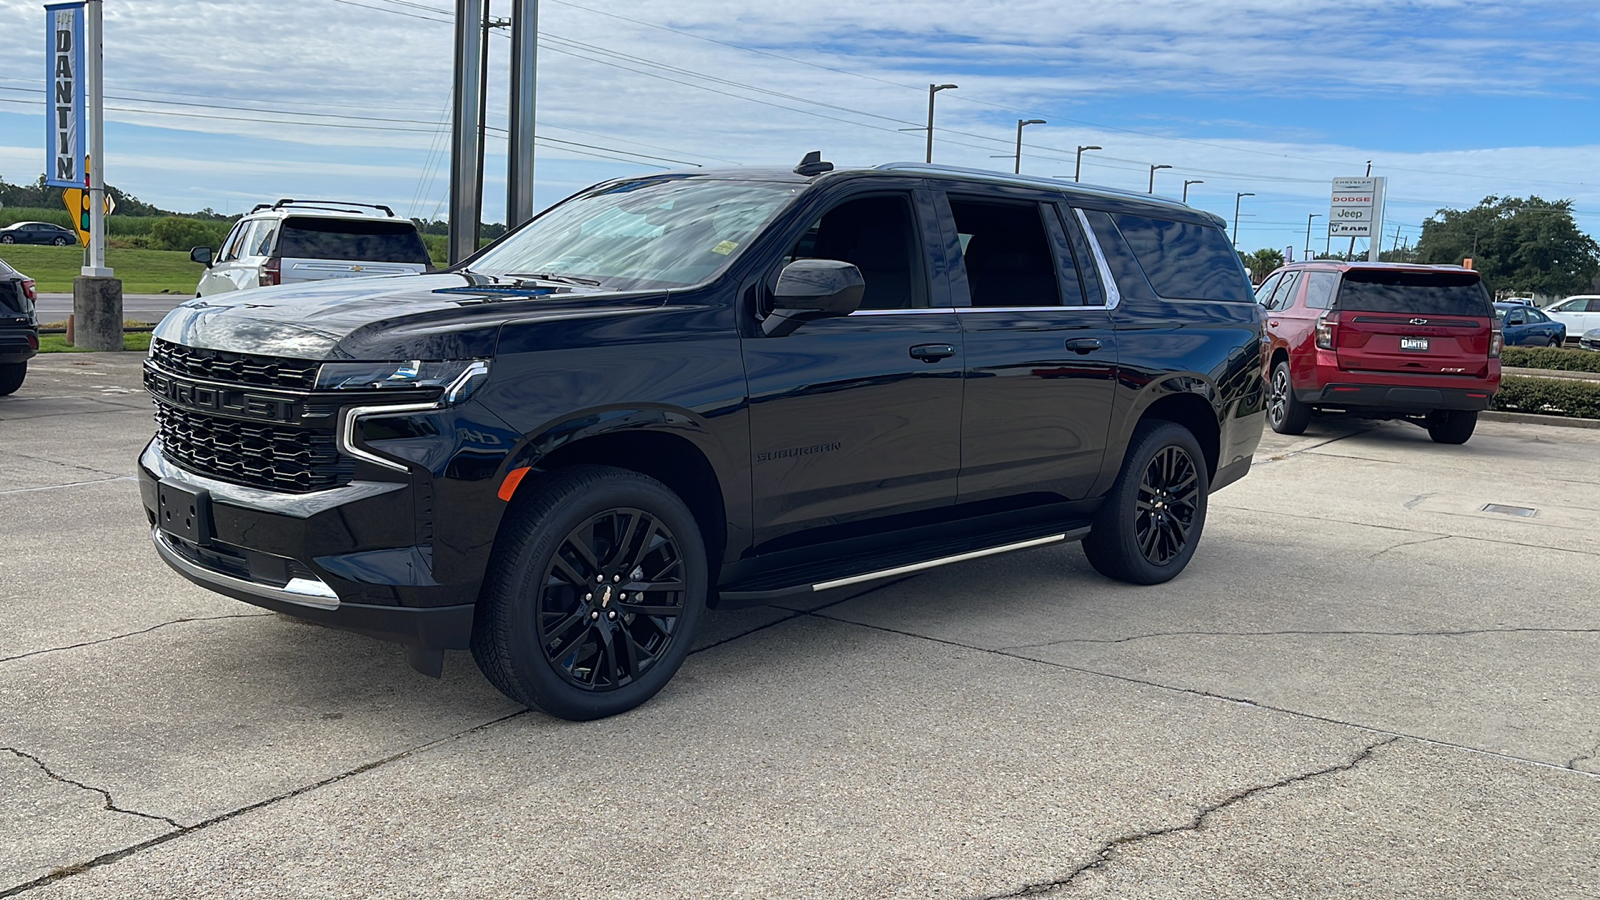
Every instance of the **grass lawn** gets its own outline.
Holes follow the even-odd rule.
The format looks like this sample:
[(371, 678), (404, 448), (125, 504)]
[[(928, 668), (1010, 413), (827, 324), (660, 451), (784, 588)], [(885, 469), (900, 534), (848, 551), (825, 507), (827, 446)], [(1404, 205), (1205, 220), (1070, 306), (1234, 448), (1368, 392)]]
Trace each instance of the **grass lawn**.
[[(107, 264), (122, 281), (124, 293), (174, 293), (192, 297), (203, 268), (189, 260), (187, 252), (109, 248), (107, 252)], [(78, 275), (83, 263), (83, 249), (77, 246), (0, 245), (0, 258), (35, 281), (40, 292), (71, 293), (73, 278)]]
[[(89, 352), (82, 348), (66, 345), (64, 335), (40, 335), (39, 353), (60, 352)], [(129, 351), (148, 352), (151, 335), (147, 333), (132, 333), (124, 335), (124, 350)]]

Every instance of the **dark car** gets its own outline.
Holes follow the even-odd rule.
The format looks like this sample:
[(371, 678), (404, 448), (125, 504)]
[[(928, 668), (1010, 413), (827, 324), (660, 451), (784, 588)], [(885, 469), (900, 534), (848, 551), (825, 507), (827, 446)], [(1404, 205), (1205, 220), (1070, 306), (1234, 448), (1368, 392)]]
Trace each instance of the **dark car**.
[(38, 222), (20, 222), (0, 229), (0, 244), (38, 244), (62, 246), (78, 243), (78, 235), (73, 231), (50, 223)]
[(705, 606), (764, 603), (903, 575), (990, 554), (1079, 540), (1096, 570), (1138, 585), (1164, 582), (1183, 570), (1201, 538), (1209, 494), (1248, 472), (1264, 421), (1259, 312), (1220, 218), (1159, 198), (1044, 180), (910, 163), (841, 172), (812, 155), (798, 167), (659, 174), (608, 182), (575, 194), (449, 272), (274, 287), (186, 302), (156, 328), (144, 376), (155, 401), (157, 434), (139, 459), (142, 499), (161, 558), (192, 581), (250, 603), (408, 645), (413, 667), (437, 675), (446, 649), (471, 649), (485, 675), (507, 696), (565, 718), (590, 719), (633, 708), (661, 688), (686, 656)]
[(1565, 325), (1552, 319), (1536, 308), (1509, 302), (1497, 302), (1493, 305), (1504, 336), (1504, 343), (1508, 346), (1540, 346), (1561, 347), (1566, 340), (1567, 330)]
[(0, 259), (0, 397), (11, 394), (21, 387), (26, 377), (27, 361), (37, 354), (39, 343), (35, 307), (36, 293), (34, 280), (20, 273), (4, 261)]
[(1267, 319), (1262, 363), (1270, 381), (1268, 423), (1280, 434), (1302, 434), (1317, 411), (1409, 420), (1426, 428), (1435, 442), (1462, 444), (1473, 434), (1480, 410), (1487, 409), (1500, 383), (1501, 336), (1489, 296), (1477, 272), (1459, 267), (1377, 263), (1345, 263), (1320, 261), (1283, 267), (1270, 275), (1256, 292)]

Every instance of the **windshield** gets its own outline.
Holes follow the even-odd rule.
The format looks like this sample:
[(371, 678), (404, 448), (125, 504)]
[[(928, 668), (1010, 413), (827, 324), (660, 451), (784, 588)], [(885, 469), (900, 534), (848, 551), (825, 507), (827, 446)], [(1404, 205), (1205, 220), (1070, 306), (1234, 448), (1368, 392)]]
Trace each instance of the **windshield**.
[(580, 194), (549, 210), (468, 265), (473, 272), (499, 277), (540, 275), (592, 280), (611, 290), (683, 287), (704, 282), (722, 271), (754, 236), (799, 194), (802, 185), (743, 181), (714, 181), (677, 176), (611, 184)]

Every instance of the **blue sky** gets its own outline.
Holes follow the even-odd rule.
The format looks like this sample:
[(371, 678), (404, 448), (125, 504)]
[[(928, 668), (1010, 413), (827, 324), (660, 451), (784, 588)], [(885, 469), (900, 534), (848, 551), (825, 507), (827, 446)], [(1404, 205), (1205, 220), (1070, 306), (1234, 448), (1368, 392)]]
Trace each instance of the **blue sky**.
[[(1583, 229), (1600, 235), (1600, 12), (1593, 0), (1545, 0), (1537, 5), (1483, 0), (1357, 0), (1328, 4), (1267, 0), (1127, 0), (1115, 4), (1059, 0), (754, 3), (726, 0), (542, 0), (537, 203), (543, 206), (594, 180), (663, 167), (790, 164), (811, 148), (844, 165), (922, 158), (925, 114), (927, 83), (954, 82), (961, 88), (938, 95), (935, 161), (1009, 171), (1017, 118), (1046, 119), (1024, 132), (1023, 172), (1071, 176), (1076, 145), (1102, 145), (1084, 156), (1084, 181), (1143, 191), (1156, 163), (1156, 192), (1176, 197), (1190, 179), (1189, 201), (1231, 220), (1241, 191), (1240, 247), (1304, 245), (1307, 216), (1327, 213), (1330, 178), (1373, 172), (1390, 178), (1384, 240), (1416, 241), (1422, 220), (1440, 207), (1468, 208), (1490, 194), (1573, 200)], [(448, 179), (444, 152), (451, 60), (451, 0), (106, 0), (108, 178), (135, 195), (168, 208), (234, 211), (281, 196), (316, 196), (384, 203), (418, 217), (442, 216)], [(43, 14), (40, 3), (0, 0), (0, 177), (31, 182), (42, 169)], [(498, 220), (503, 210), (504, 131), (491, 132), (485, 192), (487, 217)], [(490, 126), (504, 123), (506, 39), (493, 41)], [(1322, 247), (1326, 218), (1313, 220), (1313, 247)]]

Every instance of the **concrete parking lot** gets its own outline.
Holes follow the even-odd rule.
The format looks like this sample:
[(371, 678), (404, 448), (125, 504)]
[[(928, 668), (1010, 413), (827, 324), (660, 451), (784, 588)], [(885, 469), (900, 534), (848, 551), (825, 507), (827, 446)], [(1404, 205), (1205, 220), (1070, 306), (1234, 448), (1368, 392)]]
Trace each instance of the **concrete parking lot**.
[[(632, 714), (580, 726), (521, 710), (491, 689), (465, 654), (450, 654), (442, 681), (412, 673), (398, 648), (300, 623), (200, 590), (166, 569), (151, 550), (131, 473), (152, 428), (133, 353), (41, 356), (23, 389), (0, 408), (0, 897), (363, 896), (734, 897), (1595, 898), (1600, 882), (1600, 431), (1488, 422), (1465, 447), (1439, 447), (1413, 425), (1319, 423), (1301, 439), (1268, 435), (1251, 476), (1213, 497), (1205, 538), (1187, 573), (1163, 587), (1135, 588), (1098, 577), (1074, 545), (985, 559), (814, 604), (717, 613), (691, 660), (661, 695)], [(1486, 503), (1534, 509), (1528, 518), (1483, 510)]]

